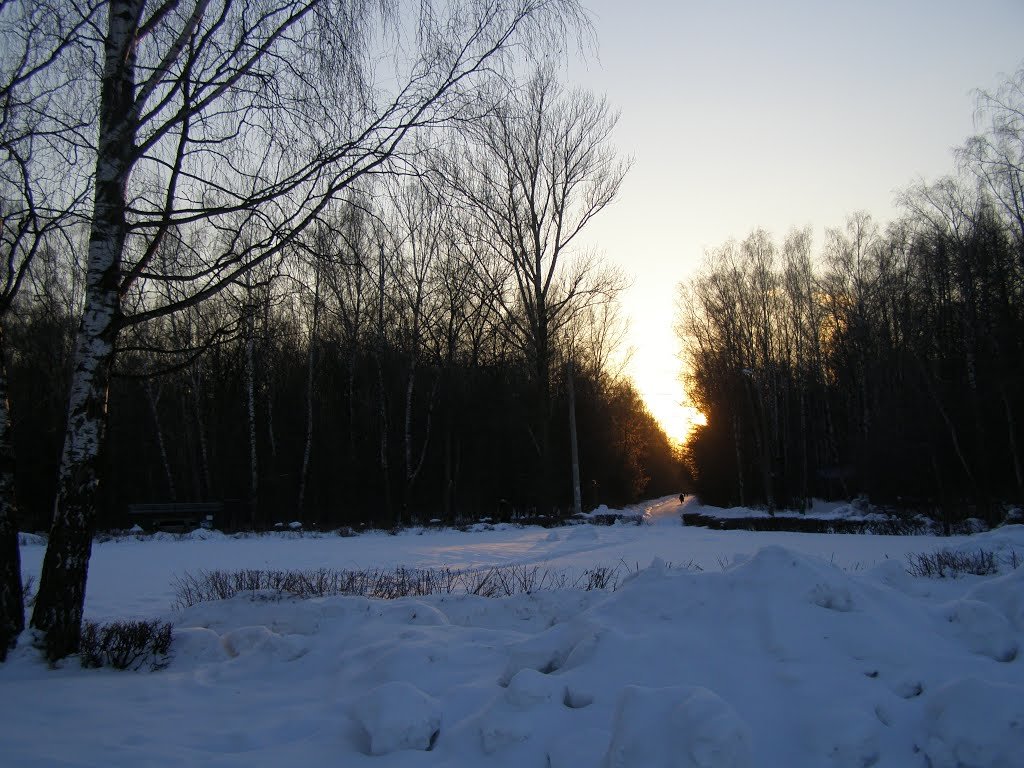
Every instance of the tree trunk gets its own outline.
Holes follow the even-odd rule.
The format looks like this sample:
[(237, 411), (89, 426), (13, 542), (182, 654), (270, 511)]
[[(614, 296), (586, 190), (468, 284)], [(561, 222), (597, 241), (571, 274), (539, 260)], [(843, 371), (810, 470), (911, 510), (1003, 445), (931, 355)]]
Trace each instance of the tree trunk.
[[(380, 429), (379, 442), (379, 459), (383, 483), (385, 510), (386, 517), (391, 520), (393, 513), (393, 508), (389, 462), (388, 433), (389, 429), (386, 393), (382, 362), (378, 353), (377, 362), (377, 371), (379, 395), (379, 425)], [(393, 522), (397, 526), (401, 525), (401, 516)]]
[[(539, 459), (538, 476), (539, 487), (537, 500), (538, 504), (537, 512), (553, 513), (555, 497), (553, 490), (550, 444), (551, 440), (550, 420), (551, 410), (550, 354), (550, 341), (548, 337), (548, 325), (546, 317), (539, 321), (537, 336), (537, 359), (536, 363), (537, 379), (536, 429), (537, 441), (536, 445)], [(537, 311), (546, 313), (548, 309), (544, 308)]]
[(31, 624), (45, 633), (46, 656), (53, 661), (78, 651), (89, 557), (96, 520), (96, 503), (99, 479), (98, 460), (106, 424), (108, 391), (120, 310), (119, 278), (126, 233), (126, 185), (134, 161), (135, 125), (132, 113), (134, 101), (135, 43), (145, 2), (141, 0), (110, 0), (103, 72), (101, 76), (99, 122), (93, 214), (90, 229), (85, 298), (82, 318), (77, 330), (64, 446), (59, 472), (54, 515)]
[[(393, 507), (388, 452), (388, 437), (389, 425), (386, 389), (383, 368), (383, 358), (385, 343), (384, 318), (385, 284), (385, 252), (383, 246), (380, 246), (378, 264), (378, 296), (376, 340), (376, 361), (379, 395), (379, 422), (380, 428), (379, 457), (384, 489), (385, 513), (390, 520), (394, 511)], [(395, 522), (396, 527), (402, 525), (400, 516)]]
[(154, 393), (152, 382), (148, 379), (143, 379), (143, 385), (153, 420), (158, 448), (165, 473), (165, 480), (167, 485), (169, 501), (176, 502), (176, 488), (169, 456), (167, 450), (159, 414), (159, 393)]
[(417, 360), (414, 352), (410, 360), (407, 376), (405, 399), (404, 424), (404, 449), (405, 475), (400, 520), (400, 524), (409, 524), (410, 520), (413, 486), (415, 479), (413, 464), (413, 446), (412, 425), (414, 396), (417, 367)]
[(1024, 471), (1022, 471), (1022, 464), (1017, 440), (1016, 429), (1016, 424), (1013, 411), (1005, 385), (1001, 385), (1001, 394), (1005, 410), (1010, 449), (1017, 489), (1018, 498), (1024, 497)]
[(11, 439), (11, 422), (7, 389), (6, 353), (2, 327), (0, 329), (0, 661), (4, 660), (8, 651), (24, 627), (24, 598), (21, 577), (14, 488), (14, 454)]
[(306, 431), (302, 465), (300, 471), (297, 510), (301, 520), (304, 508), (307, 480), (312, 451), (314, 422), (314, 405), (316, 354), (316, 347), (320, 305), (320, 271), (317, 267), (314, 279), (314, 292), (311, 325), (307, 363), (306, 422)]
[(735, 453), (737, 482), (738, 504), (741, 507), (745, 506), (745, 494), (744, 471), (743, 464), (744, 460), (742, 448), (742, 435), (737, 414), (734, 412), (731, 419), (732, 423), (733, 439)]
[(255, 345), (254, 330), (250, 313), (248, 334), (245, 351), (246, 357), (246, 389), (247, 411), (249, 446), (250, 494), (249, 502), (250, 510), (250, 524), (255, 530), (257, 519), (257, 514), (259, 498), (259, 481), (255, 392)]
[(192, 387), (192, 395), (191, 400), (199, 447), (199, 456), (201, 467), (200, 473), (202, 484), (200, 497), (209, 498), (212, 492), (209, 464), (209, 454), (205, 423), (202, 413), (201, 394), (203, 390), (202, 377), (197, 364), (191, 373)]
[(445, 428), (442, 500), (443, 519), (448, 523), (453, 522), (454, 516), (452, 458), (452, 428), (450, 414)]
[(573, 512), (576, 516), (582, 514), (577, 432), (576, 408), (574, 378), (574, 367), (571, 360), (567, 367), (567, 388), (568, 398), (572, 477), (573, 503)]

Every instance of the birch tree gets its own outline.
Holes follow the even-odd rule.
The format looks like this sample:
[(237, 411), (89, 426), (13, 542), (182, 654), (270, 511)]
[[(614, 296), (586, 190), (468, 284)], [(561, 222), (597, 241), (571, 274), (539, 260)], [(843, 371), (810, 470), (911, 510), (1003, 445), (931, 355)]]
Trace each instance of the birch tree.
[(92, 15), (92, 5), (84, 3), (80, 15), (66, 19), (52, 3), (0, 0), (0, 661), (24, 625), (24, 617), (14, 489), (15, 458), (11, 438), (12, 423), (8, 397), (6, 326), (18, 294), (34, 267), (70, 223), (86, 188), (83, 176), (67, 172), (66, 164), (76, 159), (76, 140), (89, 124), (89, 115), (70, 97), (78, 94), (74, 78), (75, 69), (89, 62), (77, 38)]
[[(373, 3), (366, 0), (267, 0), (258, 4), (229, 0), (107, 0), (102, 7), (97, 120), (85, 306), (79, 326), (54, 518), (31, 624), (44, 632), (47, 656), (55, 660), (77, 650), (99, 479), (97, 460), (103, 441), (108, 386), (119, 333), (127, 326), (155, 320), (217, 294), (258, 264), (286, 250), (337, 196), (363, 176), (388, 170), (411, 135), (464, 114), (474, 88), (502, 67), (517, 44), (553, 44), (585, 20), (576, 0), (458, 0), (448, 3)], [(164, 233), (175, 227), (210, 233), (196, 262), (168, 275), (155, 268), (153, 256)], [(153, 283), (170, 279), (186, 287), (179, 299), (163, 303)], [(253, 223), (245, 241), (230, 236), (239, 211)], [(145, 300), (140, 311), (125, 313), (125, 297), (133, 292)], [(73, 17), (77, 5), (68, 2), (66, 13)], [(225, 232), (229, 247), (216, 247)]]

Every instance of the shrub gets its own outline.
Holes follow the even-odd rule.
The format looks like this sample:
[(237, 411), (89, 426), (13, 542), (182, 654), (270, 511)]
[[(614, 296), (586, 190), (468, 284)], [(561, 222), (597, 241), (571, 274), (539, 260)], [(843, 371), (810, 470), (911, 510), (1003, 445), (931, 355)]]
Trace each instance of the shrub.
[(23, 599), (26, 608), (30, 609), (34, 607), (37, 594), (37, 590), (34, 576), (29, 575), (24, 577), (23, 578)]
[(908, 565), (907, 570), (910, 575), (919, 577), (938, 578), (955, 577), (966, 574), (984, 576), (998, 573), (1002, 564), (1012, 569), (1019, 567), (1021, 561), (1019, 556), (1014, 550), (1001, 559), (993, 552), (980, 549), (975, 552), (940, 550), (931, 553), (907, 554)]
[(84, 621), (81, 635), (79, 652), (81, 665), (86, 668), (112, 667), (118, 669), (139, 669), (148, 662), (151, 669), (159, 669), (166, 666), (171, 640), (172, 628), (170, 624), (155, 621), (117, 621), (106, 624)]
[(274, 593), (278, 595), (299, 598), (334, 596), (357, 596), (385, 599), (443, 594), (468, 594), (485, 597), (503, 597), (559, 589), (614, 590), (620, 582), (620, 567), (595, 567), (577, 575), (530, 565), (514, 564), (479, 570), (397, 568), (393, 569), (341, 570), (325, 569), (305, 570), (272, 570), (250, 569), (235, 571), (205, 570), (176, 577), (173, 583), (176, 599), (173, 608), (184, 609), (204, 601), (228, 599), (240, 593)]

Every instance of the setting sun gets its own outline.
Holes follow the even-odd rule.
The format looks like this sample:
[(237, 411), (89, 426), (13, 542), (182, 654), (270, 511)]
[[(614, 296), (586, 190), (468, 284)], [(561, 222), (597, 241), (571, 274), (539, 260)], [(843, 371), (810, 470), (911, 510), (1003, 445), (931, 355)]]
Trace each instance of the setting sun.
[(686, 442), (695, 426), (707, 424), (706, 417), (695, 408), (685, 404), (685, 394), (676, 373), (662, 366), (642, 367), (635, 362), (629, 368), (637, 389), (640, 393), (648, 409), (671, 440), (681, 445)]
[(648, 409), (671, 440), (678, 444), (685, 444), (695, 426), (707, 423), (704, 415), (687, 403), (687, 398), (680, 379), (681, 362), (678, 353), (678, 342), (672, 329), (673, 295), (676, 287), (672, 282), (662, 280), (658, 285), (642, 286), (649, 300), (654, 295), (655, 300), (642, 301), (635, 294), (627, 298), (626, 305), (630, 313), (630, 339), (632, 347), (626, 370), (642, 397)]

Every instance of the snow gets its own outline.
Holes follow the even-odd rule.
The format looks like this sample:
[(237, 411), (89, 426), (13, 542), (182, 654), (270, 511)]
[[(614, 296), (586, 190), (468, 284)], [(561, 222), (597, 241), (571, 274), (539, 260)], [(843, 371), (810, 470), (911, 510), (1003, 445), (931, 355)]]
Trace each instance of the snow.
[[(715, 531), (680, 526), (678, 498), (646, 504), (647, 525), (583, 526), (553, 529), (500, 526), (468, 533), (438, 529), (348, 537), (286, 533), (260, 537), (129, 537), (95, 544), (86, 604), (87, 618), (154, 617), (175, 623), (171, 662), (163, 671), (134, 673), (81, 669), (73, 659), (51, 671), (29, 645), (28, 633), (0, 671), (0, 738), (5, 766), (179, 765), (524, 766), (543, 768), (846, 766), (1017, 766), (1024, 737), (1024, 568), (1012, 568), (1014, 554), (1024, 556), (1024, 525), (966, 537), (938, 538)], [(173, 576), (204, 569), (418, 567), (482, 568), (513, 564), (576, 573), (598, 566), (619, 568), (616, 591), (551, 590), (498, 599), (454, 594), (381, 601), (352, 596), (297, 600), (262, 591), (173, 611)], [(998, 553), (1000, 574), (941, 579), (914, 578), (905, 571), (906, 555), (942, 548)], [(25, 574), (37, 574), (45, 548), (26, 537), (21, 549)]]
[(384, 755), (403, 750), (430, 750), (440, 732), (441, 724), (441, 703), (407, 682), (401, 681), (392, 681), (372, 689), (353, 706), (351, 717), (364, 729), (369, 740), (369, 755)]
[(728, 704), (709, 689), (698, 687), (643, 688), (638, 686), (625, 686), (619, 700), (606, 759), (606, 768), (631, 768), (636, 765), (654, 768), (747, 768), (751, 763), (748, 729)]
[[(970, 678), (957, 680), (941, 687), (932, 698), (927, 707), (928, 739), (924, 750), (933, 768), (1012, 768), (1020, 766), (1024, 741), (1024, 702), (1020, 687)], [(977, 707), (979, 701), (987, 702), (987, 706)]]
[(871, 521), (884, 521), (889, 519), (888, 515), (879, 512), (868, 503), (857, 500), (850, 502), (830, 502), (815, 498), (808, 509), (802, 511), (781, 509), (775, 511), (772, 516), (766, 510), (743, 507), (726, 508), (699, 504), (696, 497), (689, 497), (683, 507), (686, 513), (696, 512), (709, 517), (726, 519), (753, 518), (767, 518), (773, 516), (777, 518), (810, 518), (822, 520)]

